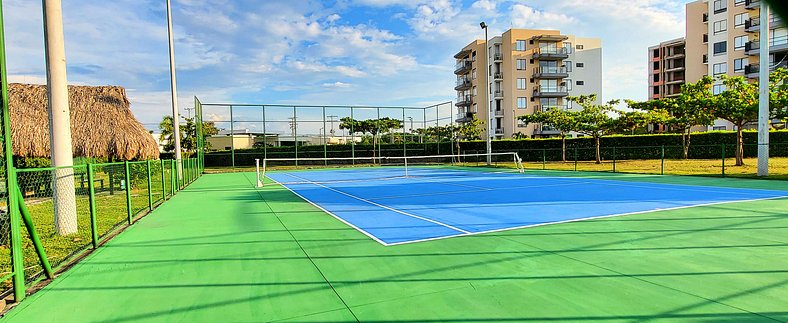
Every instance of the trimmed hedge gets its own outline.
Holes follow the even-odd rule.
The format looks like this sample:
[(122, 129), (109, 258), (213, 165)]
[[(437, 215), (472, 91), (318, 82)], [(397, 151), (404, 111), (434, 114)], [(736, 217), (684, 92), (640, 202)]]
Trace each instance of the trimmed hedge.
[[(657, 135), (620, 135), (603, 137), (601, 141), (601, 157), (606, 160), (647, 159), (660, 159), (664, 153), (664, 157), (670, 159), (682, 159), (683, 152), (680, 134), (661, 134)], [(524, 161), (561, 160), (561, 140), (556, 138), (543, 139), (499, 140), (492, 142), (494, 152), (517, 152)], [(716, 131), (692, 134), (689, 159), (715, 159), (722, 158), (724, 148), (726, 157), (733, 157), (735, 153), (736, 132)], [(255, 158), (296, 158), (296, 147), (270, 147), (266, 149), (240, 149), (235, 151), (235, 166), (253, 166)], [(325, 156), (332, 158), (352, 157), (353, 153), (352, 145), (330, 145), (325, 147), (321, 145), (297, 147), (297, 158), (321, 158)], [(595, 144), (592, 137), (567, 139), (567, 160), (574, 160), (576, 155), (578, 160), (595, 160)], [(406, 147), (408, 156), (435, 155), (457, 153), (450, 142), (440, 143), (408, 143)], [(788, 131), (771, 131), (770, 136), (771, 147), (770, 152), (772, 156), (788, 156)], [(206, 167), (224, 167), (232, 165), (232, 153), (227, 151), (205, 153), (205, 163)], [(757, 156), (757, 131), (744, 131), (745, 156)], [(486, 145), (484, 141), (460, 142), (461, 153), (484, 153)], [(380, 149), (382, 156), (404, 156), (403, 144), (381, 144)], [(372, 145), (356, 144), (355, 149), (355, 157), (372, 157)]]

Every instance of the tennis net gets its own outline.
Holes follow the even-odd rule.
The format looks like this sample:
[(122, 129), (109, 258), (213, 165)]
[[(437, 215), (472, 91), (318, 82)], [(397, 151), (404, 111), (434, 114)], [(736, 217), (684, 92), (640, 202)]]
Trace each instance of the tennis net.
[[(479, 167), (479, 171), (512, 172), (524, 172), (520, 157), (516, 152), (503, 152), (503, 153), (447, 155), (418, 156), (333, 158), (278, 158), (256, 159), (256, 169), (257, 187), (264, 187), (266, 175), (270, 172), (288, 173), (288, 181), (276, 180), (281, 184), (318, 183), (381, 180), (414, 177), (459, 176), (469, 173), (455, 171), (460, 168)], [(297, 173), (302, 170), (326, 170), (308, 180)], [(487, 165), (488, 156), (492, 164)]]

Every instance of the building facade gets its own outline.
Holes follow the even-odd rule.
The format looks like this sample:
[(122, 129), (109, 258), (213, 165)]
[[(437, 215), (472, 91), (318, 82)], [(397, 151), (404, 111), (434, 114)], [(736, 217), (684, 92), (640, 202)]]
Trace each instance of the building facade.
[[(724, 74), (730, 76), (744, 76), (754, 82), (758, 80), (760, 49), (759, 43), (760, 35), (760, 0), (697, 0), (686, 4), (686, 31), (684, 39), (684, 74), (685, 82), (695, 82), (706, 76), (717, 77)], [(782, 20), (777, 15), (770, 15), (769, 52), (770, 69), (788, 66), (788, 30)], [(649, 99), (656, 99), (675, 95), (670, 88), (656, 90), (654, 80), (655, 47), (650, 47), (649, 52)], [(733, 124), (724, 120), (716, 120), (713, 125), (701, 130), (734, 130)], [(725, 90), (721, 81), (716, 81), (712, 87), (712, 93), (717, 94)], [(655, 95), (655, 91), (667, 91), (659, 95)]]
[(650, 56), (649, 57), (649, 99), (657, 99), (674, 97), (680, 94), (681, 85), (685, 83), (686, 64), (685, 57), (685, 38), (681, 38), (659, 43), (661, 44), (649, 47)]
[[(556, 30), (511, 29), (498, 36), (493, 37), (487, 42), (478, 39), (466, 46), (454, 56), (457, 61), (455, 70), (458, 114), (457, 122), (466, 122), (475, 117), (483, 121), (491, 120), (494, 137), (499, 139), (523, 136), (532, 138), (555, 136), (559, 133), (545, 126), (534, 124), (525, 125), (518, 121), (517, 117), (550, 108), (577, 109), (568, 103), (565, 97), (594, 94), (601, 98), (602, 70), (602, 56), (601, 39), (583, 38), (562, 34)], [(483, 135), (487, 135), (485, 123)]]

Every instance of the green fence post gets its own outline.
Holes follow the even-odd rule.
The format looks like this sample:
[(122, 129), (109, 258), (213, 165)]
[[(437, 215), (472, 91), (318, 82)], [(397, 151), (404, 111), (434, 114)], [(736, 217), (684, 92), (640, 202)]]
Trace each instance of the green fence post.
[(170, 163), (171, 167), (170, 186), (171, 196), (175, 196), (174, 195), (176, 191), (175, 183), (176, 173), (175, 160), (171, 160)]
[(149, 211), (152, 211), (153, 205), (152, 181), (151, 166), (151, 160), (147, 160), (146, 166), (147, 168), (147, 177), (148, 193)]
[[(15, 168), (10, 163), (5, 167), (9, 171), (8, 178), (9, 217), (11, 245), (12, 269), (14, 274), (13, 283), (15, 301), (20, 302), (26, 297), (25, 286), (24, 258), (21, 231), (21, 216), (19, 206), (19, 201), (23, 199), (21, 192), (18, 187)], [(7, 133), (10, 128), (6, 123), (4, 130)], [(10, 149), (10, 145), (6, 142), (6, 149)], [(9, 111), (5, 107), (3, 111)], [(0, 26), (1, 31), (2, 25)]]
[(24, 198), (22, 196), (21, 190), (17, 187), (18, 192), (17, 197), (19, 210), (23, 221), (26, 227), (42, 266), (47, 277), (50, 279), (54, 278), (54, 274), (51, 266), (47, 258), (46, 253), (34, 225), (31, 215), (24, 202)]
[(613, 162), (613, 172), (616, 173), (616, 158), (617, 160), (616, 151), (616, 147), (614, 146), (613, 145), (612, 150), (613, 158), (612, 156)]
[(163, 203), (166, 199), (166, 195), (167, 195), (165, 182), (164, 167), (164, 159), (160, 160), (161, 168), (160, 166), (161, 173), (160, 175), (161, 179), (162, 197), (162, 201)]
[(89, 204), (90, 220), (92, 239), (93, 247), (94, 249), (98, 248), (98, 239), (97, 216), (95, 198), (94, 173), (93, 165), (89, 163), (87, 165), (88, 188), (89, 198)]
[(725, 145), (723, 142), (722, 147), (722, 172), (721, 174), (724, 179), (725, 176), (725, 160), (726, 154), (725, 150)]
[(661, 145), (661, 175), (664, 175), (664, 168), (665, 150), (665, 146), (663, 145)]
[(546, 168), (546, 149), (542, 149), (543, 156), (542, 165), (542, 170), (545, 170)]
[(578, 159), (577, 146), (575, 146), (574, 149), (574, 171), (577, 171), (577, 165)]
[(125, 171), (125, 181), (126, 201), (127, 209), (128, 223), (131, 224), (132, 222), (133, 213), (131, 199), (131, 194), (130, 171), (130, 166), (128, 161), (124, 161)]

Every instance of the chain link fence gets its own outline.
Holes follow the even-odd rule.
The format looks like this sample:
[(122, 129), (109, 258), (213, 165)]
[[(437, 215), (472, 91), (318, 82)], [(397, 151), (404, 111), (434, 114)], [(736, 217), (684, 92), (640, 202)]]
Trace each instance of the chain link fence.
[[(199, 177), (202, 172), (196, 159), (184, 159), (182, 178), (177, 178), (174, 160), (162, 160), (79, 165), (66, 168), (48, 168), (16, 169), (16, 176), (23, 203), (22, 209), (23, 217), (28, 216), (48, 261), (55, 270), (62, 268), (91, 250), (97, 248), (114, 234), (132, 224), (135, 219), (147, 213)], [(6, 295), (11, 291), (13, 272), (7, 206), (4, 202), (0, 214), (0, 230), (2, 241), (0, 248), (0, 275)], [(21, 231), (25, 283), (32, 284), (44, 278), (45, 271), (29, 230), (22, 226)], [(73, 193), (73, 204), (59, 210), (76, 210), (72, 213), (58, 214), (58, 203), (72, 203), (67, 199), (58, 200), (58, 196), (68, 196)], [(72, 226), (76, 229), (74, 233), (63, 234), (57, 230)], [(66, 176), (70, 187), (56, 184)], [(7, 192), (1, 192), (6, 197)]]

